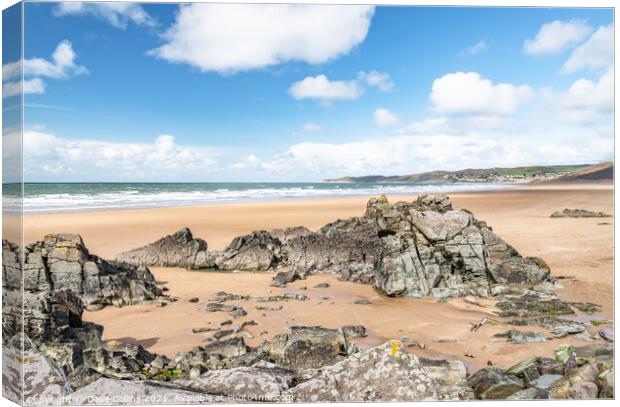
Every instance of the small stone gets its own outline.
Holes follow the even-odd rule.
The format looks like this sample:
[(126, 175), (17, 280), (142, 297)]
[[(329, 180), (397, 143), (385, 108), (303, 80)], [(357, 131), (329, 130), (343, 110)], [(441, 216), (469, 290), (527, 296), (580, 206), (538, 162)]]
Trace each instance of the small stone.
[(365, 298), (358, 298), (353, 301), (354, 304), (363, 305), (368, 305), (373, 303), (369, 300)]
[(195, 303), (199, 302), (199, 298), (197, 297), (193, 297), (189, 299), (188, 298), (188, 302), (193, 303)]
[(317, 284), (313, 287), (316, 288), (329, 288), (330, 286), (330, 284), (325, 282), (322, 282)]
[(221, 326), (230, 325), (234, 322), (231, 320), (224, 320), (226, 321), (222, 321), (220, 324)]
[(599, 336), (604, 339), (610, 342), (614, 342), (614, 331), (608, 328), (604, 328), (599, 331)]

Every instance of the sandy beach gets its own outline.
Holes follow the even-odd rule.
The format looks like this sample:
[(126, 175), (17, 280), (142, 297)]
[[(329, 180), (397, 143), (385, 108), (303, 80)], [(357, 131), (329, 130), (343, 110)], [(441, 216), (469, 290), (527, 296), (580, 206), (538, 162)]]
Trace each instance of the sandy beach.
[[(304, 293), (310, 297), (310, 301), (291, 301), (268, 305), (284, 306), (281, 310), (257, 310), (255, 301), (240, 302), (249, 314), (241, 320), (252, 319), (259, 323), (247, 329), (254, 337), (245, 339), (252, 346), (295, 325), (320, 325), (328, 327), (356, 324), (364, 325), (370, 334), (358, 342), (363, 348), (407, 336), (426, 347), (410, 347), (417, 355), (458, 358), (475, 367), (486, 366), (488, 361), (505, 366), (533, 355), (552, 355), (553, 349), (563, 343), (588, 344), (573, 338), (553, 339), (542, 343), (519, 345), (491, 341), (491, 335), (509, 330), (494, 313), (493, 299), (480, 300), (478, 306), (455, 298), (441, 304), (432, 299), (390, 298), (380, 296), (371, 286), (339, 281), (333, 277), (320, 275), (292, 283), (283, 289), (270, 287), (271, 273), (221, 273), (159, 268), (151, 268), (156, 277), (178, 301), (162, 308), (143, 305), (116, 308), (108, 307), (101, 311), (85, 313), (85, 319), (104, 325), (104, 339), (140, 343), (151, 351), (169, 356), (202, 344), (207, 334), (193, 334), (191, 328), (216, 327), (229, 316), (201, 311), (207, 301), (217, 291), (261, 295), (284, 292)], [(543, 185), (503, 191), (450, 194), (456, 208), (466, 208), (493, 227), (494, 231), (517, 249), (523, 256), (540, 256), (550, 265), (553, 277), (564, 276), (558, 294), (565, 300), (596, 303), (603, 307), (599, 315), (577, 315), (585, 320), (613, 318), (613, 218), (549, 218), (550, 213), (567, 208), (580, 208), (613, 214), (613, 186), (600, 185)], [(367, 197), (266, 203), (218, 205), (101, 212), (28, 215), (24, 220), (27, 242), (38, 240), (48, 233), (79, 233), (92, 253), (111, 260), (119, 252), (146, 244), (187, 225), (196, 236), (204, 238), (212, 249), (223, 249), (233, 237), (255, 230), (302, 225), (314, 230), (333, 220), (363, 214)], [(470, 324), (486, 316), (494, 320), (475, 333), (470, 332)], [(372, 300), (370, 305), (352, 304), (359, 296)], [(391, 201), (415, 199), (403, 196), (387, 196)], [(329, 282), (329, 288), (313, 288), (319, 282)], [(187, 302), (190, 297), (199, 297), (200, 303)], [(476, 358), (466, 358), (464, 353), (473, 354)]]

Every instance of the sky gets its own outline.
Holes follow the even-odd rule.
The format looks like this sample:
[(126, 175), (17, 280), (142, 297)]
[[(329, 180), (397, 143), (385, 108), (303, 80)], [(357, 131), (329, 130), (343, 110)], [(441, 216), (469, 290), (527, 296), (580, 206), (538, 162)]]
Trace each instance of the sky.
[[(90, 3), (26, 3), (24, 11), (24, 156), (26, 181), (315, 181), (343, 176), (410, 174), (424, 171), (503, 166), (593, 163), (613, 160), (613, 15), (611, 9), (506, 8), (451, 8), (281, 5)], [(3, 60), (3, 98), (18, 98), (19, 64)]]

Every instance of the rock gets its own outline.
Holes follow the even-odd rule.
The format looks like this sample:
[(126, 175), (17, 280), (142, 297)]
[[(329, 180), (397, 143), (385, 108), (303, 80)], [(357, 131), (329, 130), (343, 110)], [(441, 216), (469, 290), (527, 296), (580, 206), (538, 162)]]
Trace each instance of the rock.
[(601, 373), (598, 378), (598, 384), (600, 388), (599, 398), (614, 398), (614, 367), (606, 370)]
[(246, 270), (253, 271), (268, 270), (273, 268), (277, 265), (281, 258), (282, 243), (279, 239), (274, 237), (265, 231), (258, 231), (247, 235), (236, 237), (224, 251), (216, 258), (216, 265), (219, 269), (226, 270)]
[(208, 312), (230, 312), (234, 311), (238, 309), (238, 307), (233, 305), (227, 305), (222, 303), (212, 302), (206, 304), (204, 310)]
[(6, 339), (12, 337), (21, 331), (22, 325), (14, 323), (23, 317), (23, 332), (36, 346), (41, 355), (50, 360), (66, 375), (68, 381), (73, 388), (78, 388), (86, 385), (103, 375), (117, 378), (130, 379), (143, 378), (142, 370), (156, 357), (138, 345), (122, 344), (111, 350), (106, 349), (101, 342), (102, 327), (82, 320), (83, 305), (81, 299), (70, 290), (54, 291), (22, 292), (24, 314), (19, 306), (17, 311), (13, 308), (18, 302), (10, 297), (16, 293), (11, 290), (5, 290), (3, 297), (3, 310), (5, 318), (3, 322), (3, 334)]
[[(23, 278), (23, 289), (32, 292), (41, 292), (67, 290), (72, 290), (82, 301), (83, 306), (92, 309), (99, 309), (106, 305), (122, 306), (154, 300), (162, 296), (162, 291), (157, 285), (151, 272), (145, 267), (138, 267), (124, 263), (109, 262), (89, 253), (80, 236), (72, 234), (54, 234), (45, 236), (44, 240), (26, 246), (24, 252), (25, 260)], [(3, 253), (8, 261), (16, 258), (18, 247), (3, 240)], [(10, 290), (22, 290), (21, 280), (12, 280), (12, 273), (3, 280), (3, 288)], [(19, 271), (19, 265), (2, 264), (4, 268), (16, 267)]]
[(242, 317), (247, 315), (247, 312), (243, 309), (241, 308), (237, 308), (237, 309), (230, 311), (229, 314), (231, 317), (236, 318)]
[(593, 341), (599, 339), (599, 337), (591, 335), (591, 334), (586, 331), (587, 332), (582, 332), (578, 334), (575, 335), (575, 338), (578, 339), (582, 340)]
[(557, 381), (561, 379), (564, 375), (556, 374), (546, 374), (541, 376), (540, 376), (536, 379), (530, 383), (531, 386), (542, 389), (547, 389)]
[(416, 356), (406, 353), (399, 347), (394, 349), (391, 343), (385, 344), (353, 355), (335, 365), (323, 368), (317, 376), (296, 386), (289, 391), (296, 402), (358, 402), (436, 400), (438, 397), (433, 380), (429, 377)]
[(544, 342), (545, 340), (544, 336), (538, 333), (534, 332), (526, 332), (515, 330), (510, 330), (506, 332), (499, 334), (495, 334), (492, 338), (505, 338), (508, 342), (516, 344), (521, 344), (533, 342)]
[(302, 270), (311, 268), (317, 272), (335, 274), (344, 280), (371, 284), (374, 280), (373, 271), (375, 259), (375, 255), (379, 240), (373, 220), (365, 216), (341, 220), (327, 224), (318, 231), (298, 236), (287, 241), (285, 248), (287, 266)]
[(208, 371), (195, 379), (182, 379), (175, 381), (175, 383), (189, 389), (209, 394), (223, 396), (233, 396), (240, 400), (257, 400), (270, 402), (279, 401), (278, 399), (289, 387), (293, 382), (289, 380), (292, 376), (291, 372), (285, 369), (275, 367), (271, 368), (251, 367), (239, 367), (229, 369)]
[(280, 228), (270, 230), (268, 233), (275, 238), (279, 239), (282, 243), (286, 244), (289, 241), (298, 237), (311, 235), (314, 233), (305, 227), (301, 226), (296, 227)]
[(580, 367), (572, 369), (561, 379), (557, 381), (550, 386), (549, 390), (553, 396), (560, 399), (577, 398), (596, 398), (598, 391), (597, 383), (600, 372), (598, 364), (592, 364), (588, 363)]
[(231, 335), (235, 333), (235, 330), (233, 329), (228, 329), (224, 330), (220, 330), (214, 333), (213, 336), (216, 339), (220, 339), (226, 336), (227, 336)]
[(229, 358), (242, 356), (248, 353), (249, 349), (242, 338), (236, 337), (230, 339), (222, 341), (218, 341), (208, 345), (204, 347), (204, 352), (209, 355), (218, 355), (224, 358)]
[(364, 326), (360, 325), (349, 325), (341, 327), (342, 333), (343, 333), (345, 337), (358, 338), (365, 337), (367, 336), (366, 329)]
[(504, 374), (502, 370), (496, 367), (492, 367), (481, 369), (468, 378), (468, 382), (474, 390), (476, 397), (480, 399), (505, 399), (524, 388), (523, 381), (515, 376)]
[(321, 282), (323, 283), (319, 283), (314, 286), (314, 288), (329, 288), (330, 286), (330, 284), (325, 282)]
[(574, 218), (579, 218), (602, 217), (611, 217), (608, 214), (601, 212), (590, 211), (582, 209), (565, 209), (560, 212), (558, 211), (553, 213), (550, 217), (553, 218), (563, 218), (567, 217)]
[(475, 219), (469, 212), (453, 210), (446, 197), (440, 201), (448, 204), (439, 206), (424, 204), (426, 197), (412, 203), (398, 202), (392, 205), (386, 202), (371, 201), (366, 213), (375, 217), (380, 241), (375, 264), (375, 284), (382, 293), (391, 296), (424, 296), (431, 293), (440, 298), (471, 295), (486, 296), (490, 294), (491, 284), (530, 283), (536, 284), (549, 279), (549, 269), (541, 260), (521, 257), (517, 251), (493, 233), (486, 224)]
[(572, 385), (569, 390), (569, 397), (572, 399), (596, 399), (599, 392), (596, 383), (592, 382), (579, 382)]
[(507, 397), (506, 400), (529, 400), (550, 399), (551, 395), (547, 390), (534, 387), (530, 387), (519, 391)]
[(599, 331), (599, 336), (604, 339), (610, 342), (614, 342), (614, 331), (608, 328), (604, 328)]
[(234, 322), (231, 320), (225, 320), (220, 323), (220, 326), (230, 325)]
[(434, 359), (420, 358), (420, 362), (426, 372), (436, 384), (436, 389), (439, 400), (471, 400), (475, 398), (473, 390), (469, 385), (467, 381), (467, 370), (463, 362), (456, 360), (438, 360)]
[(585, 313), (589, 314), (593, 314), (597, 313), (601, 311), (601, 307), (599, 305), (591, 303), (590, 303), (571, 302), (570, 305)]
[(515, 376), (524, 379), (525, 382), (531, 382), (543, 375), (562, 375), (564, 372), (564, 366), (555, 360), (550, 358), (536, 357), (531, 357), (516, 364), (505, 371), (504, 374)]
[(271, 286), (278, 287), (284, 287), (288, 283), (307, 278), (305, 277), (313, 271), (313, 267), (306, 269), (292, 268), (286, 271), (278, 272), (274, 277), (272, 281)]
[(343, 359), (349, 354), (350, 350), (349, 344), (340, 330), (317, 327), (292, 326), (290, 334), (280, 334), (275, 336), (269, 341), (262, 344), (260, 350), (278, 365), (288, 368), (303, 369), (312, 369), (335, 363)]
[(210, 395), (186, 390), (176, 385), (155, 381), (136, 381), (116, 380), (108, 378), (101, 378), (95, 382), (67, 396), (67, 404), (74, 405), (120, 405), (171, 404), (201, 404), (212, 403), (216, 401), (214, 397)]
[(51, 360), (43, 355), (29, 338), (21, 334), (18, 334), (8, 340), (2, 349), (2, 357), (3, 367), (2, 372), (3, 396), (17, 403), (24, 403), (29, 405), (52, 404), (60, 404), (61, 398), (72, 392), (72, 388), (64, 372)]
[(116, 257), (117, 261), (125, 262), (130, 264), (159, 267), (182, 267), (192, 269), (211, 268), (215, 266), (215, 256), (207, 251), (207, 242), (198, 238), (194, 238), (190, 229), (185, 227), (173, 234), (164, 237), (156, 241), (145, 246), (121, 253)]
[(197, 297), (193, 297), (189, 299), (188, 298), (188, 302), (193, 303), (195, 303), (199, 302), (199, 298)]
[(368, 305), (373, 303), (369, 300), (365, 298), (358, 298), (353, 301), (354, 304), (363, 305)]
[(546, 297), (542, 299), (528, 294), (525, 294), (521, 296), (512, 298), (506, 298), (502, 301), (496, 302), (496, 307), (500, 309), (499, 316), (506, 317), (553, 317), (561, 315), (572, 315), (574, 312), (568, 303), (564, 302), (557, 298), (552, 298)]

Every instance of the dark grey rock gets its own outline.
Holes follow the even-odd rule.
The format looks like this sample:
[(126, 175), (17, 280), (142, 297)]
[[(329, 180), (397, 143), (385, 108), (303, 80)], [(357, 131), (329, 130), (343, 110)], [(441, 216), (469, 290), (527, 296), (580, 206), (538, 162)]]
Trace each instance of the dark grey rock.
[(122, 253), (117, 256), (117, 260), (135, 265), (140, 265), (160, 267), (181, 267), (193, 269), (208, 268), (214, 267), (215, 263), (215, 256), (207, 251), (207, 242), (198, 238), (194, 238), (189, 228), (183, 228), (173, 234), (166, 236), (148, 245)]

